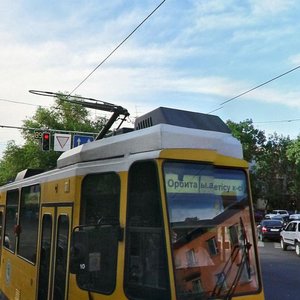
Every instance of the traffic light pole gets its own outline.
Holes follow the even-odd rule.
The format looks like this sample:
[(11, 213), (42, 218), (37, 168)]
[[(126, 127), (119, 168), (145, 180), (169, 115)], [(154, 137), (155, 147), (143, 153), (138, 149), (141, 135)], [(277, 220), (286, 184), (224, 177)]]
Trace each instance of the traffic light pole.
[(42, 128), (26, 127), (14, 126), (4, 125), (0, 125), (0, 128), (2, 128), (16, 129), (21, 130), (34, 131), (38, 131), (42, 132), (47, 131), (55, 133), (55, 132), (60, 133), (72, 133), (81, 134), (97, 136), (98, 133), (96, 132), (83, 132), (79, 131), (65, 130), (58, 130), (46, 128)]

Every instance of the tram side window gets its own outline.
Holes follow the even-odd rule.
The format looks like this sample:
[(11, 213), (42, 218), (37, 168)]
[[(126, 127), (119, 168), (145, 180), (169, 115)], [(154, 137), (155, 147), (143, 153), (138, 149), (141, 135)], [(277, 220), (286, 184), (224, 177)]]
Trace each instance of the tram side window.
[(55, 267), (56, 273), (55, 271), (54, 290), (54, 294), (53, 299), (57, 300), (61, 300), (65, 299), (66, 281), (67, 258), (67, 254), (69, 237), (69, 220), (68, 216), (64, 215), (60, 215), (58, 219), (57, 243), (56, 250)]
[(110, 219), (119, 220), (119, 208), (120, 186), (120, 180), (117, 174), (113, 173), (105, 173), (101, 174), (91, 174), (85, 177), (82, 184), (82, 196), (81, 217), (80, 221), (81, 225), (88, 224), (98, 224), (105, 219)]
[(166, 248), (164, 236), (162, 213), (159, 183), (156, 166), (155, 162), (149, 161), (144, 161), (133, 164), (129, 171), (128, 186), (128, 198), (127, 211), (126, 234), (125, 274), (124, 286), (127, 296), (131, 299), (147, 299), (151, 300), (166, 299), (170, 298), (168, 275), (168, 271)]
[(40, 266), (38, 286), (38, 300), (47, 300), (49, 286), (50, 264), (51, 253), (52, 235), (52, 216), (47, 214), (46, 213), (43, 217), (42, 222), (42, 233), (40, 253)]
[(20, 228), (18, 250), (18, 254), (31, 262), (35, 263), (36, 259), (37, 244), (39, 216), (40, 198), (40, 185), (34, 185), (32, 186), (24, 187), (21, 192), (20, 212), (19, 223)]
[(3, 242), (4, 247), (10, 249), (13, 253), (15, 250), (16, 243), (15, 232), (15, 227), (17, 223), (18, 213), (18, 205), (19, 191), (17, 190), (10, 190), (12, 191), (7, 191), (6, 204), (5, 228), (5, 232)]
[(115, 173), (105, 173), (101, 174), (91, 174), (85, 177), (82, 184), (81, 207), (80, 225), (89, 225), (86, 230), (89, 237), (86, 247), (88, 248), (87, 260), (88, 258), (88, 265), (85, 272), (77, 274), (77, 283), (82, 289), (95, 291), (100, 293), (107, 294), (112, 293), (115, 287), (118, 251), (118, 240), (120, 196), (120, 177)]

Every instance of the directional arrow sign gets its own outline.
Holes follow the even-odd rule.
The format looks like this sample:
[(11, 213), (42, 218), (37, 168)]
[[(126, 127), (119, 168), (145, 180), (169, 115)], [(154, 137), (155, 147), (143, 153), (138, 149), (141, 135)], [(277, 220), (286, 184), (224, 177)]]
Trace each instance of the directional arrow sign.
[(76, 135), (74, 135), (73, 138), (73, 147), (76, 147), (81, 145), (87, 143), (94, 141), (94, 137), (90, 136)]
[(63, 152), (71, 149), (71, 134), (61, 134), (55, 133), (54, 136), (54, 151), (58, 151)]

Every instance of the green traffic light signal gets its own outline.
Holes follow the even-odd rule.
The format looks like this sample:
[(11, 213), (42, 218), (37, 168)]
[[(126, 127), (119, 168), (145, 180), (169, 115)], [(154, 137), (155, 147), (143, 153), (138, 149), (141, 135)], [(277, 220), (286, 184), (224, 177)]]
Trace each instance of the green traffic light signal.
[(49, 151), (50, 149), (50, 133), (48, 132), (43, 132), (42, 137), (42, 150), (45, 151)]

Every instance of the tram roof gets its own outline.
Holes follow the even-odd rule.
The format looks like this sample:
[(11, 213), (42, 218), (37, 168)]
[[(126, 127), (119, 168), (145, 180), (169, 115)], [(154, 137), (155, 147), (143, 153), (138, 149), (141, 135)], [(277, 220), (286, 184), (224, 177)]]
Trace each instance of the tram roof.
[(239, 141), (233, 137), (230, 133), (182, 127), (166, 124), (159, 124), (157, 125), (123, 134), (109, 137), (79, 146), (63, 153), (59, 158), (57, 162), (57, 167), (62, 168), (76, 163), (120, 157), (145, 152), (166, 149), (182, 148), (187, 149), (208, 149), (215, 150), (221, 154), (237, 158), (243, 158), (242, 147)]

